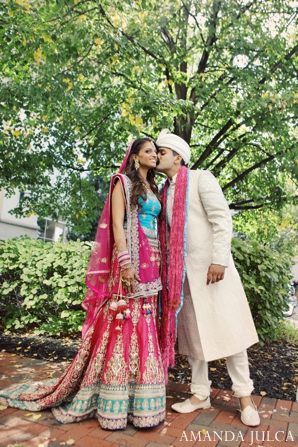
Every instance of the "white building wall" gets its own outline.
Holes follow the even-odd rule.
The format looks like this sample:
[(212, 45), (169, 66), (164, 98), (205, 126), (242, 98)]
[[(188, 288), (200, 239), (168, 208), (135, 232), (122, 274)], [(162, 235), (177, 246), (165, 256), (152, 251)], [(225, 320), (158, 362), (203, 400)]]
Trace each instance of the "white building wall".
[(29, 217), (18, 218), (10, 214), (9, 211), (17, 206), (18, 206), (19, 200), (20, 195), (18, 191), (12, 197), (8, 198), (5, 197), (5, 192), (2, 188), (0, 191), (0, 239), (5, 240), (11, 238), (19, 237), (23, 235), (27, 235), (32, 238), (36, 238), (37, 236), (38, 225), (37, 224), (37, 216), (33, 215)]

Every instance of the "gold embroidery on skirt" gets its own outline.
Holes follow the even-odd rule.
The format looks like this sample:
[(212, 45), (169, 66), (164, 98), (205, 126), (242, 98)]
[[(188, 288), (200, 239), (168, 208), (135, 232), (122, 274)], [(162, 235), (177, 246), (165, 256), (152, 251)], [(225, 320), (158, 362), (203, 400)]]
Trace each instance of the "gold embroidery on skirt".
[[(152, 383), (153, 381), (161, 383), (164, 379), (163, 370), (161, 363), (156, 358), (154, 354), (154, 348), (153, 337), (151, 331), (150, 324), (152, 317), (153, 319), (153, 314), (149, 314), (145, 316), (145, 317), (148, 328), (148, 355), (147, 359), (145, 363), (145, 369), (143, 373), (143, 380), (148, 383)], [(152, 299), (152, 307), (154, 307), (154, 301), (156, 300)]]
[(140, 316), (140, 300), (136, 298), (135, 297), (133, 304), (133, 308), (131, 316), (132, 318), (131, 322), (132, 320), (133, 325), (136, 325), (138, 323)]
[(115, 344), (113, 353), (107, 365), (107, 369), (104, 375), (104, 380), (107, 384), (116, 385), (121, 385), (127, 383), (127, 365), (124, 359), (123, 340), (122, 332), (117, 337), (116, 343)]
[[(94, 362), (92, 362), (90, 370), (90, 374), (86, 374), (85, 377), (87, 377), (89, 381), (84, 382), (83, 385), (90, 386), (97, 380), (101, 378), (102, 371), (104, 364), (104, 363), (106, 356), (107, 344), (108, 344), (110, 329), (110, 324), (112, 320), (113, 319), (109, 319), (109, 323), (106, 330), (103, 335), (99, 348), (96, 354), (96, 358)], [(106, 305), (107, 309), (108, 305)]]
[(139, 382), (140, 380), (140, 362), (139, 358), (140, 358), (139, 354), (138, 341), (136, 333), (136, 327), (134, 326), (133, 334), (132, 334), (130, 342), (130, 348), (129, 369), (129, 381)]

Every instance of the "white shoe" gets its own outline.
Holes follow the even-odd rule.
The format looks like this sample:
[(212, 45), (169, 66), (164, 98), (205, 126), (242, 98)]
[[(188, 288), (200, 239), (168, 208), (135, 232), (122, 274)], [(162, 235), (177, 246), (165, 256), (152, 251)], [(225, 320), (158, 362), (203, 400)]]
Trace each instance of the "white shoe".
[[(249, 426), (256, 426), (260, 425), (260, 417), (254, 402), (252, 398), (251, 400), (253, 404), (254, 408), (248, 406), (243, 410), (241, 410), (241, 416), (240, 418), (243, 424)], [(241, 408), (241, 403), (240, 406)]]
[(209, 395), (204, 401), (197, 404), (191, 404), (190, 399), (186, 399), (185, 401), (173, 404), (171, 407), (173, 410), (179, 413), (190, 413), (195, 411), (199, 409), (206, 409), (211, 407), (210, 399)]

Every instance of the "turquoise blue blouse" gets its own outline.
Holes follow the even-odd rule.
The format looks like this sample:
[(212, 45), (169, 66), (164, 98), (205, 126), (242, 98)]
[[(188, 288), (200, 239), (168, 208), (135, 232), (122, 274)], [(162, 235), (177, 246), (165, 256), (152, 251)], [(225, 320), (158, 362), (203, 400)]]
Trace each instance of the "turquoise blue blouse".
[(138, 201), (139, 205), (139, 217), (141, 225), (145, 233), (149, 237), (156, 237), (156, 220), (161, 211), (161, 205), (155, 194), (147, 192), (147, 199), (145, 202), (141, 196)]

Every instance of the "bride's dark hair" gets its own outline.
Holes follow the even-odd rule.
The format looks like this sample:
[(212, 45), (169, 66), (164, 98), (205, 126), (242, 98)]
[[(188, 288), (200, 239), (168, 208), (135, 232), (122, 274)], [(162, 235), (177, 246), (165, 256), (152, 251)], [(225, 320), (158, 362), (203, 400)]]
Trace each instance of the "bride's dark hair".
[[(131, 203), (132, 206), (137, 206), (139, 198), (142, 197), (145, 201), (147, 198), (147, 193), (145, 187), (146, 186), (143, 180), (135, 166), (133, 155), (138, 155), (143, 145), (148, 141), (154, 144), (157, 151), (158, 147), (154, 141), (149, 138), (140, 138), (135, 140), (132, 146), (130, 154), (125, 170), (125, 174), (129, 177), (132, 182)], [(154, 193), (158, 199), (158, 188), (155, 182), (155, 169), (150, 169), (147, 174), (147, 180), (153, 193)]]

